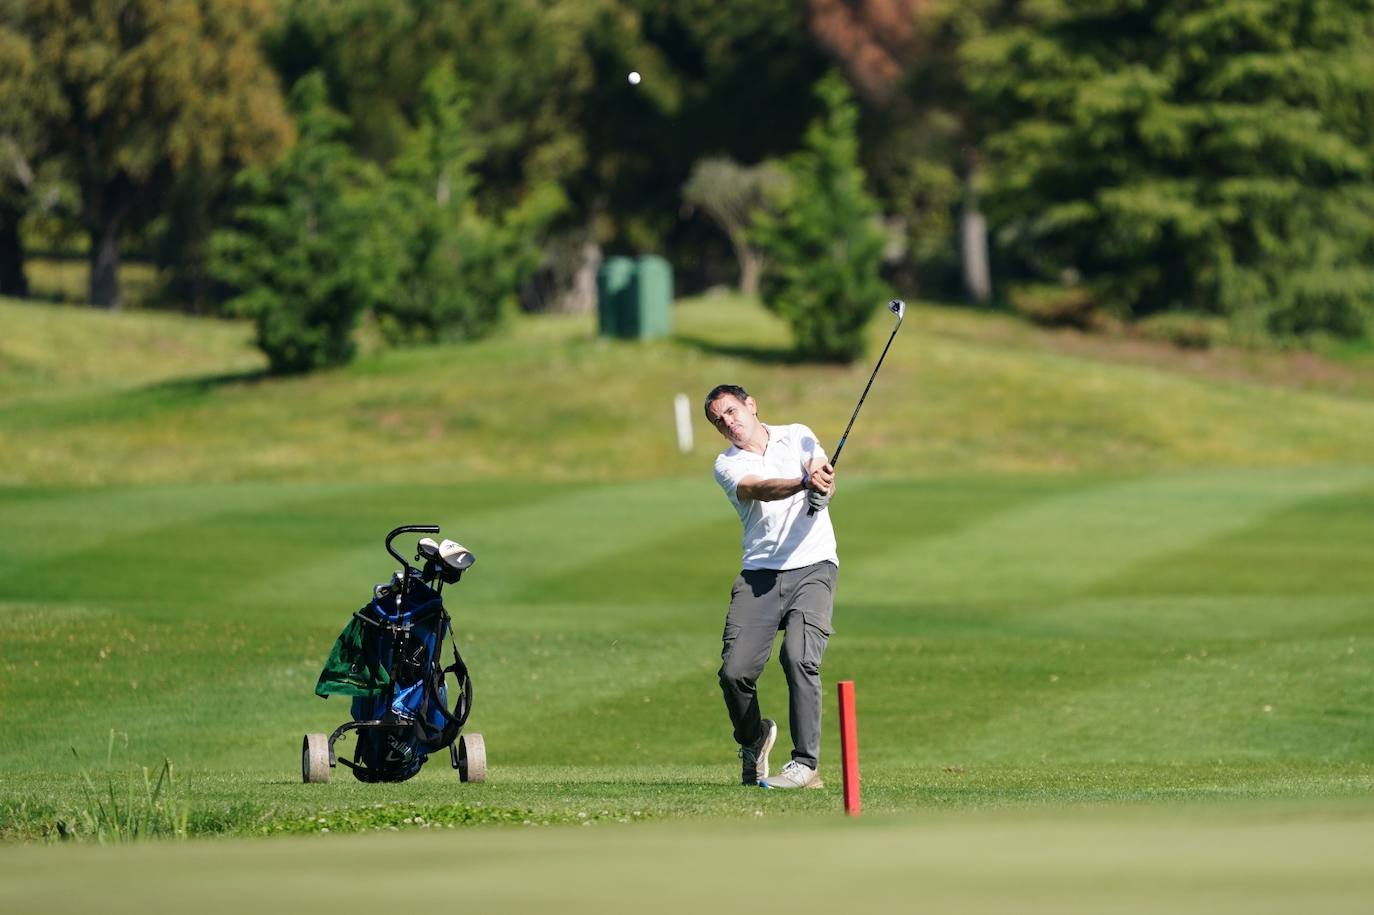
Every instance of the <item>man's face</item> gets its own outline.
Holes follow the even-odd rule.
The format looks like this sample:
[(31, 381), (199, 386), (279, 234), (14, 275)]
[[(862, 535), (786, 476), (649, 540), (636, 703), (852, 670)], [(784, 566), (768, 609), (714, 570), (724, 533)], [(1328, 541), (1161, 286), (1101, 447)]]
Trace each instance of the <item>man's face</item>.
[(731, 394), (724, 394), (715, 400), (708, 409), (712, 423), (720, 433), (736, 447), (741, 447), (753, 437), (758, 427), (757, 407), (752, 395), (743, 401)]

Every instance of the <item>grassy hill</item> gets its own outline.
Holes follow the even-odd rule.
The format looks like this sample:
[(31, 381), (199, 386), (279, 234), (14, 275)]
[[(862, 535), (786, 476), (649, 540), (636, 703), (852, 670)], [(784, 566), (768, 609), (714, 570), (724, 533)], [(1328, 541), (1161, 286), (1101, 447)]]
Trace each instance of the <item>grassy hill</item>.
[[(756, 392), (765, 419), (806, 421), (833, 445), (872, 366), (868, 359), (847, 368), (791, 364), (785, 327), (752, 302), (730, 296), (684, 302), (675, 310), (676, 338), (642, 345), (596, 339), (587, 316), (517, 319), (498, 338), (477, 344), (370, 353), (346, 368), (301, 378), (267, 379), (243, 325), (151, 314), (105, 315), (67, 308), (0, 303), (0, 438), (0, 483), (69, 483), (528, 479), (605, 481), (702, 475), (719, 441), (695, 406), (711, 385), (727, 379)], [(912, 309), (859, 423), (846, 463), (847, 475), (905, 477), (964, 472), (1133, 472), (1169, 468), (1364, 463), (1374, 451), (1374, 358), (1335, 362), (1301, 354), (1256, 355), (1231, 350), (1201, 358), (1160, 345), (1041, 332), (1002, 316), (925, 305)], [(680, 391), (693, 401), (697, 452), (678, 454), (671, 400)], [(881, 315), (871, 328), (874, 354), (889, 331)]]

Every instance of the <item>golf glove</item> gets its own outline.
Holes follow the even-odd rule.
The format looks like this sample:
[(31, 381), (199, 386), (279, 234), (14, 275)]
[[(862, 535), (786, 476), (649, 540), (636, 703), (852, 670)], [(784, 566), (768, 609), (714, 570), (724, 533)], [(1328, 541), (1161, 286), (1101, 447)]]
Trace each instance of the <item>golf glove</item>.
[(809, 508), (814, 512), (818, 512), (827, 507), (831, 497), (831, 493), (822, 494), (813, 490), (809, 490), (807, 494), (807, 500)]

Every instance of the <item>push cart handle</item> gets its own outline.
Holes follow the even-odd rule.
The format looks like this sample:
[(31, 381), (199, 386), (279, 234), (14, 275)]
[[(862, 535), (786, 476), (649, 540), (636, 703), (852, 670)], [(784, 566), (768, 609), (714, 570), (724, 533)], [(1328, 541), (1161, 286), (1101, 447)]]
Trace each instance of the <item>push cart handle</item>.
[(438, 534), (441, 528), (437, 525), (408, 525), (394, 529), (387, 535), (385, 543), (387, 551), (404, 567), (408, 569), (409, 565), (404, 558), (393, 549), (392, 541), (401, 534), (409, 532), (431, 534)]

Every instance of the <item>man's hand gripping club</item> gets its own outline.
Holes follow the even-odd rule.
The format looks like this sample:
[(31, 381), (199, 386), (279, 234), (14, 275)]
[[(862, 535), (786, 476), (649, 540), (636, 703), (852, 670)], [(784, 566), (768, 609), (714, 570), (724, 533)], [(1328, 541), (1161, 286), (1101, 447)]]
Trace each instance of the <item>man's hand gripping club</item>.
[(807, 501), (810, 514), (815, 514), (827, 506), (833, 494), (835, 485), (835, 471), (832, 465), (823, 459), (815, 459), (805, 470), (802, 487), (807, 490)]

